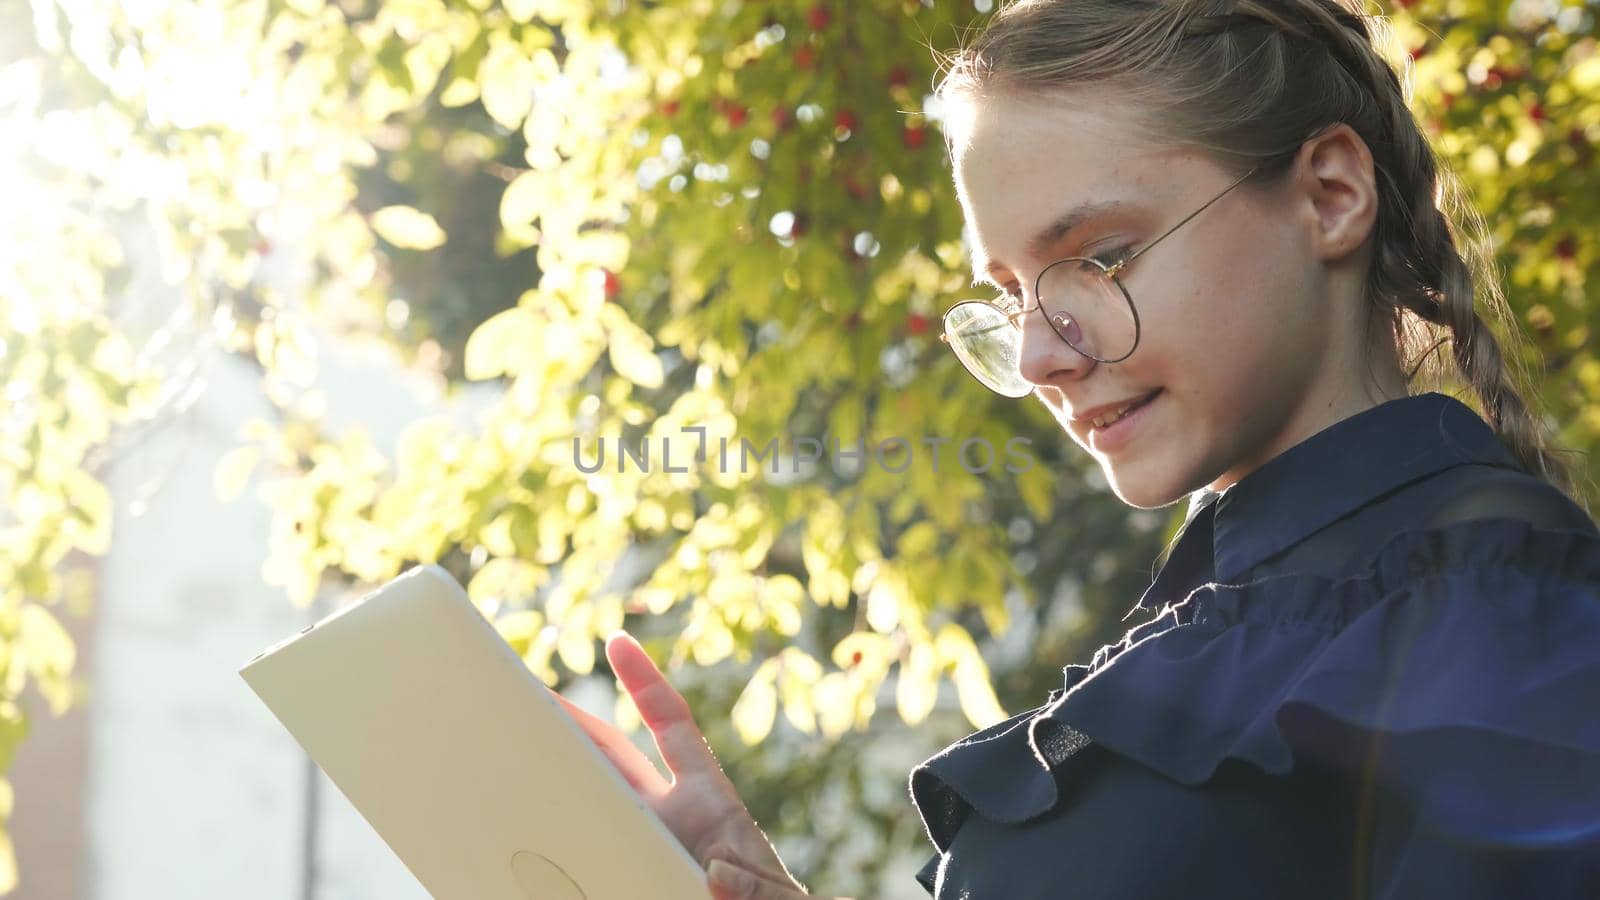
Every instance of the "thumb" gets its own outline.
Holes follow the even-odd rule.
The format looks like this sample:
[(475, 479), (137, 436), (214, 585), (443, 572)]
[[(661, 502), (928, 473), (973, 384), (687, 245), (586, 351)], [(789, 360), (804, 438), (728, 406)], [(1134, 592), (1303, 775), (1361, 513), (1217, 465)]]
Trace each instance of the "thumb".
[(714, 900), (796, 900), (810, 896), (759, 877), (748, 871), (735, 866), (721, 859), (713, 859), (707, 869)]
[(851, 900), (840, 897), (826, 898), (806, 893), (801, 889), (771, 881), (721, 859), (712, 859), (707, 870), (714, 900)]

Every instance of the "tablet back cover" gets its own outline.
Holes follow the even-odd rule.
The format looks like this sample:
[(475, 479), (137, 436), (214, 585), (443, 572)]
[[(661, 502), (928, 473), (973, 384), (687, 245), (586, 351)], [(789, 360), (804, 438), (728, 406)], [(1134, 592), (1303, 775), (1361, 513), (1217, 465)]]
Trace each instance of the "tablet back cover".
[(241, 669), (240, 674), (432, 895), (443, 900), (637, 900), (705, 900), (709, 896), (699, 866), (480, 614), (454, 579), (435, 565), (414, 568), (375, 592), (264, 652)]

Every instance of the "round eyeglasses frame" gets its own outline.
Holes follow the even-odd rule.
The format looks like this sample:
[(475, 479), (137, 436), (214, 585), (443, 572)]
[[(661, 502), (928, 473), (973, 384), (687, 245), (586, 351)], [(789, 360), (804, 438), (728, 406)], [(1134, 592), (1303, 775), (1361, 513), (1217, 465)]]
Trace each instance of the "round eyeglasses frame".
[[(951, 333), (956, 330), (951, 323), (951, 316), (958, 310), (971, 304), (978, 304), (992, 308), (1004, 317), (1005, 322), (967, 334), (978, 335), (999, 328), (1021, 328), (1020, 318), (1036, 308), (1060, 339), (1079, 353), (1100, 363), (1116, 363), (1127, 359), (1138, 348), (1141, 332), (1138, 311), (1130, 293), (1119, 276), (1129, 263), (1138, 258), (1256, 172), (1259, 167), (1253, 167), (1204, 204), (1137, 251), (1109, 265), (1094, 257), (1068, 257), (1053, 262), (1044, 268), (1035, 279), (1033, 295), (1036, 299), (1033, 306), (1009, 310), (992, 300), (974, 299), (957, 303), (945, 312), (943, 318), (944, 331), (939, 336), (940, 341), (950, 345), (969, 373), (991, 390), (1004, 396), (1019, 398), (1031, 393), (1031, 386), (1016, 394), (1002, 390), (991, 384), (974, 369), (952, 341)], [(1089, 263), (1096, 267), (1113, 282), (1128, 304), (1134, 322), (1134, 342), (1128, 352), (1114, 359), (1102, 358), (1082, 350), (1070, 341), (1062, 331), (1073, 322), (1067, 313), (1058, 313), (1053, 317), (1045, 314), (1039, 288), (1048, 272), (1057, 266), (1069, 263)]]

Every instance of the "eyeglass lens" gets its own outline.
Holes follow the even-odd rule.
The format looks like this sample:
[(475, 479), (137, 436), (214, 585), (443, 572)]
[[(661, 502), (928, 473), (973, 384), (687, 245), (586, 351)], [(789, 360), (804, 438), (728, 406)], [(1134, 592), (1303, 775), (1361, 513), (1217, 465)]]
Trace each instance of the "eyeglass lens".
[(1041, 306), (1052, 327), (1063, 340), (1080, 352), (1101, 361), (1118, 360), (1132, 351), (1137, 333), (1136, 319), (1128, 300), (1113, 279), (1095, 262), (1083, 258), (1059, 261), (1044, 271), (1040, 277), (1038, 290)]
[[(1087, 259), (1071, 259), (1058, 262), (1042, 272), (1038, 282), (1041, 309), (1058, 336), (1079, 352), (1103, 362), (1120, 360), (1132, 352), (1137, 338), (1137, 321), (1128, 297), (1102, 267)], [(1033, 309), (1011, 321), (990, 303), (970, 302), (955, 305), (945, 316), (945, 329), (951, 347), (969, 371), (992, 390), (1010, 397), (1026, 396), (1033, 386), (1020, 374), (1020, 340), (1025, 317), (1038, 314)]]

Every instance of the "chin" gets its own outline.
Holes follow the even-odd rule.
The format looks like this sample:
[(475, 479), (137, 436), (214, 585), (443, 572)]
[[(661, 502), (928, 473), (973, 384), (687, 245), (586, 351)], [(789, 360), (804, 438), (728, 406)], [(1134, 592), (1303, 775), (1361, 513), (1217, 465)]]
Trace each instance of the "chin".
[(1190, 492), (1179, 485), (1161, 479), (1140, 477), (1136, 474), (1124, 473), (1120, 475), (1109, 467), (1104, 467), (1104, 473), (1112, 490), (1120, 500), (1129, 506), (1140, 509), (1154, 509), (1170, 505), (1187, 497)]

